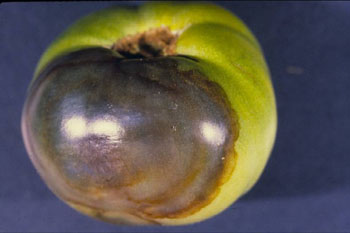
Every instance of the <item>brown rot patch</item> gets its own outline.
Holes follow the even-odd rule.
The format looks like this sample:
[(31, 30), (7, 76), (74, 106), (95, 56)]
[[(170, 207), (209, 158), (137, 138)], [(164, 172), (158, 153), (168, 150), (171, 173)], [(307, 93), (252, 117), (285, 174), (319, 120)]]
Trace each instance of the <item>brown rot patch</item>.
[(26, 135), (28, 141), (35, 146), (33, 150), (34, 161), (47, 161), (48, 166), (58, 171), (56, 175), (40, 167), (43, 178), (48, 180), (53, 190), (59, 190), (58, 195), (75, 206), (79, 203), (78, 209), (94, 217), (113, 222), (124, 220), (139, 223), (156, 224), (161, 218), (184, 218), (195, 213), (212, 202), (218, 194), (234, 169), (236, 158), (234, 146), (239, 130), (237, 117), (222, 87), (208, 78), (197, 66), (197, 62), (182, 56), (172, 56), (135, 59), (126, 59), (115, 56), (115, 51), (99, 48), (94, 48), (73, 53), (62, 58), (43, 73), (32, 86), (26, 107), (27, 116), (24, 120), (24, 126), (31, 135)]
[(153, 28), (141, 33), (138, 33), (133, 35), (129, 35), (119, 40), (113, 45), (111, 49), (118, 52), (127, 58), (142, 57), (157, 57), (164, 56), (175, 55), (176, 51), (176, 43), (178, 35), (171, 32), (168, 27), (163, 26), (158, 28)]

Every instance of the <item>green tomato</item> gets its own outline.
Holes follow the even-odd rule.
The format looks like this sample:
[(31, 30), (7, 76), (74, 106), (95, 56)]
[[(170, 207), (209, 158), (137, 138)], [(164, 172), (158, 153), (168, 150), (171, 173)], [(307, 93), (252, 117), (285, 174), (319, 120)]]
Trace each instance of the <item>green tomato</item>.
[(209, 3), (148, 3), (136, 8), (111, 7), (84, 17), (66, 30), (44, 53), (37, 67), (22, 114), (22, 130), (26, 147), (32, 161), (42, 178), (53, 192), (70, 206), (87, 215), (115, 223), (177, 225), (195, 223), (211, 217), (221, 212), (249, 190), (256, 183), (266, 164), (275, 139), (277, 120), (275, 99), (268, 68), (257, 40), (241, 20), (226, 10)]

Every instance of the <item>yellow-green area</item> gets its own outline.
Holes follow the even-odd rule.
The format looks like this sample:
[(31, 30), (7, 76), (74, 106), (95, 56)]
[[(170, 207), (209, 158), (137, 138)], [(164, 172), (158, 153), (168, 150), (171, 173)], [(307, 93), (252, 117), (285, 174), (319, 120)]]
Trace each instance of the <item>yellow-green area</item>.
[[(151, 28), (163, 26), (167, 26), (173, 31), (181, 31), (196, 24), (203, 23), (215, 23), (225, 25), (235, 29), (240, 32), (252, 41), (252, 43), (257, 44), (256, 40), (250, 31), (240, 20), (225, 9), (209, 3), (188, 3), (170, 2), (166, 3), (162, 2), (153, 2), (142, 5), (138, 8), (117, 7), (111, 7), (89, 15), (79, 20), (72, 25), (55, 40), (44, 53), (40, 60), (35, 73), (36, 74), (50, 61), (59, 55), (86, 47), (102, 46), (108, 48), (117, 40), (127, 35), (145, 31)], [(200, 33), (205, 37), (205, 32)]]
[(35, 76), (54, 58), (68, 52), (88, 47), (102, 46), (108, 48), (117, 40), (127, 35), (142, 32), (152, 28), (167, 26), (173, 31), (180, 33), (177, 43), (176, 53), (194, 57), (198, 59), (200, 68), (207, 77), (216, 82), (225, 90), (233, 108), (237, 114), (240, 127), (239, 136), (235, 146), (237, 157), (235, 168), (229, 181), (222, 186), (218, 195), (211, 204), (203, 208), (193, 215), (184, 218), (170, 219), (157, 219), (160, 223), (172, 225), (186, 224), (202, 220), (218, 213), (227, 207), (251, 188), (260, 176), (265, 166), (273, 145), (276, 133), (277, 121), (275, 99), (268, 68), (258, 42), (250, 31), (240, 19), (225, 9), (209, 3), (168, 3), (148, 3), (136, 8), (126, 8), (112, 7), (92, 14), (78, 21), (54, 41), (43, 55), (36, 69)]

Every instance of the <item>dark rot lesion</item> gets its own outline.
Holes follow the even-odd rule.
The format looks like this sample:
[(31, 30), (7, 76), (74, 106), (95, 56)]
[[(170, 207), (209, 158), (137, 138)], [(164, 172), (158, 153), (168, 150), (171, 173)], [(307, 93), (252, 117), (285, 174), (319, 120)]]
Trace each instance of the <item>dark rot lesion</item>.
[[(181, 218), (193, 214), (211, 202), (234, 169), (235, 162), (234, 143), (238, 136), (238, 125), (237, 118), (222, 88), (217, 84), (211, 81), (196, 68), (196, 62), (180, 56), (172, 56), (155, 58), (125, 59), (106, 49), (92, 48), (69, 54), (54, 61), (44, 70), (31, 87), (24, 111), (23, 126), (27, 143), (32, 145), (31, 158), (45, 181), (56, 194), (73, 206), (84, 206), (93, 212), (97, 212), (96, 217), (110, 221), (130, 217), (151, 223), (156, 223), (158, 218)], [(52, 168), (43, 170), (43, 164)]]

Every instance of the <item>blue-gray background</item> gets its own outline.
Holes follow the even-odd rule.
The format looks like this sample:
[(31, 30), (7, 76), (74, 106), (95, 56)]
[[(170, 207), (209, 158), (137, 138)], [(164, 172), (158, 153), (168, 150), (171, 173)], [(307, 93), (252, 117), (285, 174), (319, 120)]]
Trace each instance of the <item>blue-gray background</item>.
[(52, 40), (70, 24), (82, 16), (101, 8), (112, 5), (130, 3), (94, 2), (84, 2), (58, 3), (5, 3), (0, 5), (0, 175), (0, 231), (72, 231), (163, 232), (167, 232), (264, 231), (350, 231), (350, 91), (350, 2), (224, 2), (218, 3), (231, 10), (244, 20), (260, 41), (270, 68), (278, 102), (279, 125), (276, 143), (272, 156), (261, 178), (255, 187), (235, 204), (219, 215), (202, 223), (179, 227), (132, 227), (116, 226), (88, 218), (76, 212), (60, 201), (50, 192), (38, 176), (26, 154), (23, 144), (20, 129), (20, 115), (27, 88), (39, 57)]

